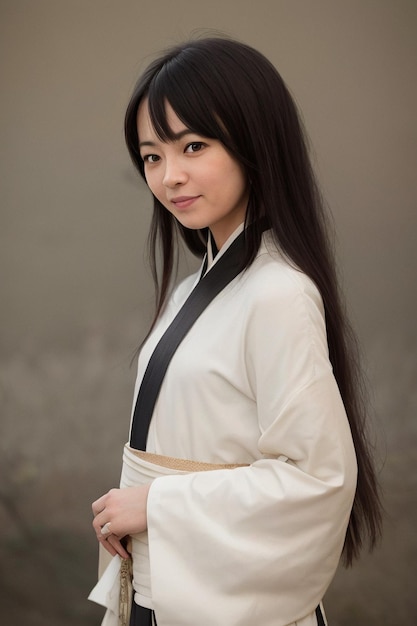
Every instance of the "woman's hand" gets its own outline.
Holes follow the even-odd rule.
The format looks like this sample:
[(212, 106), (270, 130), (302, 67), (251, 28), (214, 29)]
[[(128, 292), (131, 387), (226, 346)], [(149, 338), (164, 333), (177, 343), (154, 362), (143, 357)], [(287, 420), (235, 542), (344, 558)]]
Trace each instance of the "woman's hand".
[(94, 518), (93, 525), (98, 541), (102, 543), (103, 547), (113, 555), (119, 554), (123, 559), (130, 556), (120, 541), (126, 536), (142, 532), (147, 529), (147, 501), (150, 484), (118, 489), (112, 489), (92, 504)]

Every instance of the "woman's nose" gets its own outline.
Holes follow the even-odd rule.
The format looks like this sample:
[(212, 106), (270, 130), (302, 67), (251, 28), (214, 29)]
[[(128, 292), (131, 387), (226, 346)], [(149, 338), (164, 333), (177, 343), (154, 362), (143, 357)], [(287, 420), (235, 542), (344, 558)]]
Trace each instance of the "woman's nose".
[(169, 188), (175, 187), (179, 184), (183, 184), (187, 179), (187, 175), (179, 161), (175, 159), (166, 160), (165, 170), (163, 180), (163, 185)]

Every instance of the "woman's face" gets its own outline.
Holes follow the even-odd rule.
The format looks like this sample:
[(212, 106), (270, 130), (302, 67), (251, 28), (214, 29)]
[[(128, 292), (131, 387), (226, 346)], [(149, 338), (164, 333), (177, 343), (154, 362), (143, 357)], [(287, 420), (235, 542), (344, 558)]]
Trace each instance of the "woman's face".
[(228, 152), (220, 141), (207, 138), (190, 131), (177, 116), (169, 104), (167, 104), (167, 120), (175, 136), (173, 141), (164, 142), (159, 139), (151, 123), (146, 99), (139, 107), (137, 121), (140, 153), (143, 160), (146, 181), (153, 194), (184, 227), (192, 229), (210, 228), (218, 248), (220, 248), (237, 227), (244, 221), (249, 196), (248, 185), (242, 167)]

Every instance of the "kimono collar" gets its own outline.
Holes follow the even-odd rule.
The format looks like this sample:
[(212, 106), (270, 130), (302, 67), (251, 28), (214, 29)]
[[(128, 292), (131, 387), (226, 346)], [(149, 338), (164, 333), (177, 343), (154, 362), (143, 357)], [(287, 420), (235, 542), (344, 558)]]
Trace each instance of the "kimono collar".
[(204, 262), (204, 270), (202, 274), (203, 275), (210, 270), (214, 263), (216, 263), (218, 260), (230, 246), (237, 237), (243, 232), (244, 228), (244, 222), (242, 222), (229, 237), (220, 249), (221, 250), (217, 250), (217, 248), (210, 232), (209, 233), (207, 244), (207, 252), (206, 259)]

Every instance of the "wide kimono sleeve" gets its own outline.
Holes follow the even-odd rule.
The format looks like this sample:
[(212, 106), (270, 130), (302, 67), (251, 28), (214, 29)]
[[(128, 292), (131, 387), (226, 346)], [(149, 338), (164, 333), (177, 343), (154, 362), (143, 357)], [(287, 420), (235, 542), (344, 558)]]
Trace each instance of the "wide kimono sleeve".
[(312, 613), (321, 600), (335, 572), (343, 546), (356, 485), (356, 460), (347, 418), (329, 360), (322, 300), (315, 286), (301, 273), (289, 269), (276, 280), (274, 271), (267, 268), (260, 279), (254, 280), (241, 312), (241, 375), (255, 404), (259, 435), (256, 444), (260, 457), (246, 467), (156, 478), (151, 487), (148, 502), (148, 529), (153, 603), (159, 626), (282, 626), (295, 623)]

